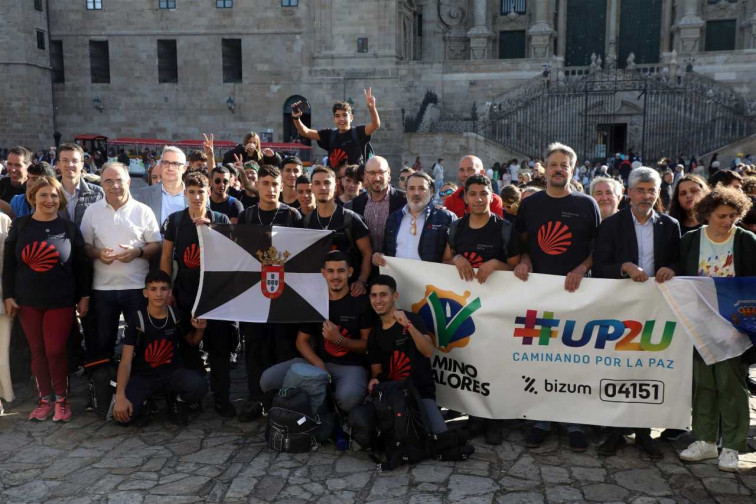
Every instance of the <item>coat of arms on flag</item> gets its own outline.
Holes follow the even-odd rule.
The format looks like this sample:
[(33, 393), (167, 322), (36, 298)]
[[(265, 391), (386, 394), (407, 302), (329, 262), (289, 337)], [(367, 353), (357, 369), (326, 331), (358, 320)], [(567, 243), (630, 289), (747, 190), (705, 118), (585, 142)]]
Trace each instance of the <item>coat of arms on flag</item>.
[(327, 283), (320, 273), (323, 261), (332, 244), (331, 231), (312, 230), (251, 224), (234, 225), (198, 226), (198, 232), (201, 251), (200, 259), (201, 279), (193, 310), (194, 316), (208, 319), (251, 322), (318, 322), (328, 319)]

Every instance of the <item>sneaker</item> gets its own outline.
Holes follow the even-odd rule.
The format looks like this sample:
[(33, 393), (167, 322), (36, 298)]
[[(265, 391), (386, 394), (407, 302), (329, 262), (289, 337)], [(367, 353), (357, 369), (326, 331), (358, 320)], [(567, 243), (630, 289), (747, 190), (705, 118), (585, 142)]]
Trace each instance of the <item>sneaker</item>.
[(168, 419), (174, 424), (180, 426), (184, 426), (188, 425), (188, 413), (186, 403), (176, 400), (171, 400), (168, 405)]
[(703, 441), (695, 441), (685, 450), (679, 454), (679, 458), (684, 461), (695, 462), (715, 458), (719, 456), (716, 444)]
[(488, 419), (484, 420), (485, 426), (485, 430), (484, 439), (487, 444), (492, 445), (501, 445), (503, 441), (503, 436), (502, 429), (500, 423), (496, 420)]
[(647, 455), (653, 460), (657, 460), (662, 459), (664, 455), (655, 440), (649, 435), (636, 433), (635, 438), (635, 445), (639, 447), (644, 450)]
[(602, 456), (611, 456), (616, 455), (617, 449), (625, 445), (626, 445), (626, 440), (623, 434), (616, 431), (612, 431), (607, 438), (598, 448), (597, 453)]
[(53, 411), (53, 405), (48, 398), (41, 398), (39, 404), (30, 414), (28, 418), (29, 420), (38, 421), (46, 421)]
[(253, 421), (263, 416), (264, 412), (264, 408), (262, 402), (259, 401), (247, 400), (242, 405), (239, 410), (237, 415), (238, 421), (244, 423)]
[(722, 471), (733, 472), (737, 472), (739, 467), (738, 463), (739, 461), (739, 456), (737, 451), (732, 449), (727, 448), (723, 448), (721, 453), (719, 456), (718, 469)]
[(229, 418), (237, 416), (237, 411), (229, 399), (220, 399), (216, 398), (215, 403), (214, 409), (221, 417), (225, 418)]
[(660, 434), (660, 438), (669, 441), (676, 441), (681, 439), (688, 434), (688, 431), (679, 429), (666, 429)]
[(71, 418), (71, 413), (70, 406), (68, 401), (65, 397), (56, 400), (54, 408), (54, 413), (53, 422), (69, 422)]
[(586, 437), (584, 433), (580, 431), (574, 431), (568, 433), (568, 443), (571, 450), (575, 452), (585, 452), (588, 447), (588, 443)]
[(529, 448), (536, 448), (541, 446), (549, 435), (551, 432), (535, 427), (531, 429), (526, 438), (526, 446)]

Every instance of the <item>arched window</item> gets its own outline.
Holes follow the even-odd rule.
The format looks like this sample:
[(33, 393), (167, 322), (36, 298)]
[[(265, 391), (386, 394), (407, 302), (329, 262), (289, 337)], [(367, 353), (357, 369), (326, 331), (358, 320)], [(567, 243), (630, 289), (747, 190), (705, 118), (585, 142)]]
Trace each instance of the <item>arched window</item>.
[(283, 142), (289, 142), (296, 141), (308, 146), (312, 143), (309, 139), (300, 137), (293, 122), (291, 115), (291, 106), (299, 101), (306, 105), (302, 107), (303, 113), (301, 120), (306, 127), (311, 127), (311, 109), (305, 104), (309, 103), (305, 97), (298, 95), (293, 95), (285, 101), (283, 109)]

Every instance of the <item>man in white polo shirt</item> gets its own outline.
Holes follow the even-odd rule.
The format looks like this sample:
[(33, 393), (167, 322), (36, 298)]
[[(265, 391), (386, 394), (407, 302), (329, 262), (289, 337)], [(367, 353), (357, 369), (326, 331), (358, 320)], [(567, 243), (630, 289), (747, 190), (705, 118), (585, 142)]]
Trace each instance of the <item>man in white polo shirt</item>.
[(101, 184), (105, 192), (105, 198), (91, 205), (86, 209), (81, 224), (86, 253), (94, 261), (94, 274), (91, 301), (94, 307), (96, 330), (86, 337), (87, 359), (89, 363), (113, 357), (121, 312), (127, 321), (145, 302), (142, 292), (145, 277), (149, 269), (148, 259), (159, 252), (161, 239), (158, 223), (151, 209), (147, 206), (134, 200), (129, 193), (130, 179), (127, 167), (117, 161), (104, 164), (101, 174)]

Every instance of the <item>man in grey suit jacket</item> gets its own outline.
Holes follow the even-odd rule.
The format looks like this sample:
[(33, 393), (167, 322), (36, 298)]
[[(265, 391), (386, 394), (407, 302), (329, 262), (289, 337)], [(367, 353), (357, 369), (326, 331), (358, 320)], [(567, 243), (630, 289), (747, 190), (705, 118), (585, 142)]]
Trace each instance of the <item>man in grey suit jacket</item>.
[(185, 153), (179, 148), (172, 146), (165, 146), (159, 163), (162, 169), (162, 182), (134, 192), (133, 197), (138, 201), (150, 207), (154, 214), (159, 226), (167, 219), (171, 213), (182, 210), (187, 207), (184, 195), (184, 186), (181, 178), (187, 167)]

